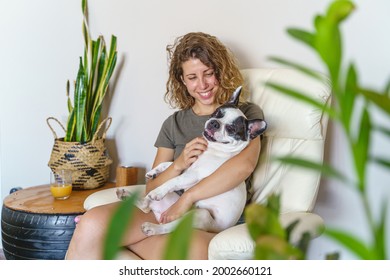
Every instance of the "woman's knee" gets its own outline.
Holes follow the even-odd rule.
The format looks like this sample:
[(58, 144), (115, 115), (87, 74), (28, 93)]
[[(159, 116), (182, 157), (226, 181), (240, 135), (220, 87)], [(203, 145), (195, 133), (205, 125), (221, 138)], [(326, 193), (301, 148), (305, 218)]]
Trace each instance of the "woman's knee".
[(96, 207), (89, 210), (80, 217), (76, 227), (74, 235), (79, 238), (85, 239), (89, 238), (90, 239), (95, 239), (92, 237), (101, 237), (105, 233), (109, 220), (111, 216), (112, 210), (115, 206), (113, 205), (104, 205), (102, 206)]

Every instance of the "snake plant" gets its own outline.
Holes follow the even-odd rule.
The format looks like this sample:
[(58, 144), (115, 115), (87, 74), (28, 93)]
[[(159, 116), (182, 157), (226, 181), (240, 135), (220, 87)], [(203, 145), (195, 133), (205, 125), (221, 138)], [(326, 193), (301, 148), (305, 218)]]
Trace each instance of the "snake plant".
[(115, 68), (117, 59), (117, 53), (116, 49), (117, 43), (117, 38), (112, 34), (111, 39), (110, 50), (107, 53), (106, 45), (103, 36), (99, 36), (96, 40), (92, 40), (90, 36), (87, 19), (87, 0), (82, 0), (83, 23), (82, 28), (84, 39), (84, 56), (80, 58), (79, 67), (75, 83), (73, 105), (69, 93), (69, 79), (67, 83), (68, 106), (69, 114), (66, 133), (64, 141), (71, 142), (86, 142), (91, 141), (99, 125), (103, 100), (108, 90), (109, 82)]

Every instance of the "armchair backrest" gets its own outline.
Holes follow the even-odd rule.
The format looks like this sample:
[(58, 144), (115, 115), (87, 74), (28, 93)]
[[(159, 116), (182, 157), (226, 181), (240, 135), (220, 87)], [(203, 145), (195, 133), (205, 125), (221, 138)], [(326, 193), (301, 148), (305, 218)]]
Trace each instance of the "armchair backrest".
[(263, 110), (268, 126), (263, 138), (261, 153), (258, 165), (254, 172), (252, 184), (254, 188), (254, 195), (251, 201), (261, 203), (273, 192), (281, 193), (281, 212), (311, 211), (314, 206), (318, 191), (320, 180), (320, 173), (290, 165), (285, 165), (273, 159), (277, 157), (290, 156), (308, 159), (318, 162), (323, 162), (324, 148), (328, 120), (328, 116), (320, 109), (279, 92), (265, 85), (265, 83), (272, 82), (292, 88), (309, 96), (324, 104), (330, 105), (331, 99), (331, 88), (325, 77), (323, 81), (314, 78), (293, 69), (244, 69), (242, 71), (247, 86), (251, 94), (250, 100), (260, 106)]

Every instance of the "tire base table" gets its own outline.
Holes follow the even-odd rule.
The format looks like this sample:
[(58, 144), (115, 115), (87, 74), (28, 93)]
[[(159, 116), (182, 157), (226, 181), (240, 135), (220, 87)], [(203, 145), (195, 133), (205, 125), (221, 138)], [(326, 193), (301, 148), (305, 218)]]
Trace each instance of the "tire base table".
[(74, 218), (79, 215), (84, 213), (83, 202), (90, 194), (100, 190), (115, 187), (115, 183), (108, 183), (102, 187), (91, 190), (85, 190), (73, 191), (70, 197), (66, 200), (55, 200), (51, 195), (49, 185), (45, 185), (23, 189), (15, 192), (6, 197), (3, 202), (1, 224), (2, 230), (2, 241), (4, 253), (7, 260), (29, 260), (36, 259), (59, 260), (64, 259), (67, 249), (75, 228)]

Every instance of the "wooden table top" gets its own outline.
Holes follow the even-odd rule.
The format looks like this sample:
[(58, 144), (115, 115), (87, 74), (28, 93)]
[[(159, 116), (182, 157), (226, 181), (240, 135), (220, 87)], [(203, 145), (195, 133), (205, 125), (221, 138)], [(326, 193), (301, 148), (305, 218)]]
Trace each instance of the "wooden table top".
[(48, 214), (81, 214), (85, 212), (83, 205), (86, 198), (91, 194), (98, 191), (110, 188), (115, 187), (115, 183), (108, 182), (102, 187), (90, 190), (73, 190), (69, 198), (65, 200), (56, 200), (51, 194), (50, 189), (50, 185), (45, 185), (30, 187), (14, 192), (6, 197), (3, 202), (5, 207), (15, 210), (33, 213)]

